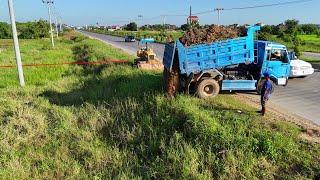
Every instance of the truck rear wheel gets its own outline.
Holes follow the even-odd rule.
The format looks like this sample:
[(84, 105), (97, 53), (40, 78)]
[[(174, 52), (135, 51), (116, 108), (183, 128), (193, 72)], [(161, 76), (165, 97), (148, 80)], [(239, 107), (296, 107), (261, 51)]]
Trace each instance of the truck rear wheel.
[(198, 84), (197, 89), (197, 96), (202, 99), (205, 99), (215, 97), (219, 94), (220, 90), (220, 86), (216, 80), (212, 79), (204, 79)]

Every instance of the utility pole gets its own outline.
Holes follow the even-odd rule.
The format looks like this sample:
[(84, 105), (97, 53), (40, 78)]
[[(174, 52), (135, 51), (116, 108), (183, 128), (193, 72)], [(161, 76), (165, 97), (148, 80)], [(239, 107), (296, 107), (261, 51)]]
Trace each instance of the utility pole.
[(191, 25), (192, 23), (192, 6), (190, 6), (189, 14), (188, 23), (187, 24)]
[(163, 27), (165, 30), (166, 26), (166, 15), (162, 15), (162, 21)]
[(139, 21), (141, 21), (141, 25), (142, 27), (143, 15), (138, 15), (137, 28), (138, 32), (139, 30)]
[(24, 87), (25, 85), (24, 77), (23, 73), (23, 69), (22, 64), (20, 50), (18, 38), (17, 34), (16, 23), (14, 11), (13, 4), (12, 0), (8, 0), (9, 12), (10, 13), (11, 23), (13, 35), (14, 45), (16, 57), (16, 61), (17, 65), (18, 74), (20, 85), (20, 86)]
[(51, 10), (51, 5), (54, 3), (53, 0), (42, 0), (43, 3), (47, 4), (49, 17), (50, 29), (51, 37), (52, 47), (55, 47), (54, 40), (53, 29), (52, 25)]
[(55, 22), (56, 32), (56, 36), (58, 39), (59, 35), (58, 22), (58, 18), (56, 14), (55, 18)]
[(63, 28), (62, 21), (61, 16), (59, 20), (60, 20), (60, 30), (63, 34)]
[(216, 11), (217, 11), (218, 17), (218, 26), (220, 26), (220, 15), (222, 14), (220, 14), (222, 10), (223, 12), (224, 8), (217, 8), (213, 10)]
[(59, 24), (58, 19), (58, 12), (57, 14), (56, 10), (54, 6), (54, 14), (53, 12), (55, 19), (55, 23), (56, 35), (57, 39), (59, 37), (59, 33), (58, 24)]

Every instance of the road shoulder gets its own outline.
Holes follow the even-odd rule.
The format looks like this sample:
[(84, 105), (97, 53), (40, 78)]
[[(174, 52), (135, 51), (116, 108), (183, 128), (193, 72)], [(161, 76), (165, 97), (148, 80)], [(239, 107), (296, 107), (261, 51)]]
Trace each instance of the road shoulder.
[[(320, 144), (320, 126), (316, 124), (309, 120), (292, 113), (285, 109), (271, 102), (269, 102), (267, 106), (268, 111), (268, 115), (264, 119), (272, 122), (279, 121), (287, 122), (292, 123), (296, 125), (301, 128), (303, 133), (300, 136), (301, 139), (306, 140), (313, 143), (317, 143)], [(251, 106), (258, 109), (260, 108), (260, 101), (258, 96), (252, 94), (248, 94), (238, 93), (234, 95), (235, 98), (246, 103)]]

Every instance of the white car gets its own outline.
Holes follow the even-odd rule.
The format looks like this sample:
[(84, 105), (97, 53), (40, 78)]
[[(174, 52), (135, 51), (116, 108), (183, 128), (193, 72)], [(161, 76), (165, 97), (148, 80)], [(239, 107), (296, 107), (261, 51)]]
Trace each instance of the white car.
[(291, 64), (290, 62), (291, 68), (290, 77), (305, 77), (313, 74), (315, 70), (314, 69), (310, 63), (297, 59), (293, 60), (291, 60)]

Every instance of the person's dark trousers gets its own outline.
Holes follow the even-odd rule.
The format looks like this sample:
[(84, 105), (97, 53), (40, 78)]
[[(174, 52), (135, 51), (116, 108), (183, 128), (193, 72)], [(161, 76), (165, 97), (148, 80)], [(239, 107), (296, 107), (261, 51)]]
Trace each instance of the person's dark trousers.
[(261, 104), (262, 108), (261, 113), (262, 116), (265, 116), (266, 110), (266, 102), (262, 96), (261, 99)]

